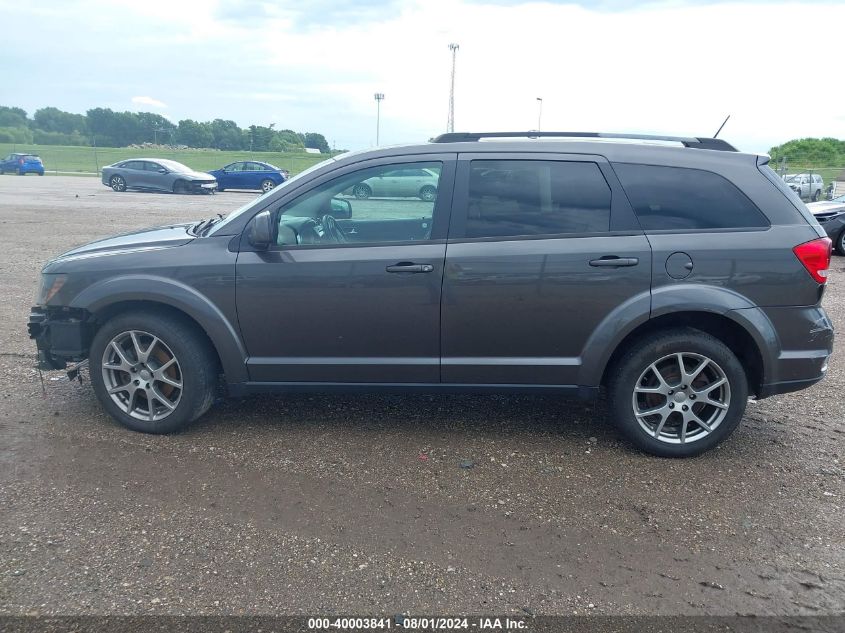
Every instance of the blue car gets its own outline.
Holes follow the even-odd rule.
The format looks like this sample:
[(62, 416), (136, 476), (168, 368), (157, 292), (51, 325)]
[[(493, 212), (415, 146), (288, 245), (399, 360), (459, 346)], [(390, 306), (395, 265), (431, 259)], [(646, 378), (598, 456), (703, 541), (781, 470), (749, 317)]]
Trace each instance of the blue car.
[(19, 175), (25, 175), (28, 173), (36, 173), (42, 176), (44, 175), (44, 167), (41, 159), (38, 155), (23, 153), (13, 153), (0, 160), (0, 174), (11, 173), (15, 173)]
[(221, 169), (208, 172), (216, 178), (218, 183), (218, 192), (227, 189), (239, 189), (269, 191), (286, 180), (287, 175), (286, 171), (267, 163), (251, 161), (240, 161), (229, 164)]

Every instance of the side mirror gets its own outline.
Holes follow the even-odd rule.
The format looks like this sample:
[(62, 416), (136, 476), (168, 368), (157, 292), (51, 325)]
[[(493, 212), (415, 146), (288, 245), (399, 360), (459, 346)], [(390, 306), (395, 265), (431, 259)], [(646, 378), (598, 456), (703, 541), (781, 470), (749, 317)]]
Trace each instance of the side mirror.
[(168, 170), (164, 168), (160, 168), (159, 170), (158, 168), (158, 172), (162, 174), (167, 174), (168, 172)]
[(351, 203), (347, 200), (339, 198), (331, 198), (331, 209), (329, 214), (336, 219), (351, 219), (352, 215), (352, 208)]
[(246, 229), (247, 237), (248, 242), (255, 248), (261, 250), (266, 250), (270, 246), (273, 237), (272, 234), (271, 216), (270, 211), (264, 210), (258, 214), (251, 220)]

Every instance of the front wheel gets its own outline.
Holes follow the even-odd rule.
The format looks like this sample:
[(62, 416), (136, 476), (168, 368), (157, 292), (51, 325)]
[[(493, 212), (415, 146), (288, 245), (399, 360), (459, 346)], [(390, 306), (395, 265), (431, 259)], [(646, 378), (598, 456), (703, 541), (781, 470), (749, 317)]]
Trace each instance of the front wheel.
[(216, 361), (208, 341), (186, 319), (152, 312), (139, 312), (120, 315), (106, 322), (95, 335), (90, 351), (90, 378), (97, 397), (111, 416), (122, 425), (136, 431), (160, 434), (181, 430), (205, 412), (213, 402), (217, 373)]
[(690, 328), (679, 328), (649, 336), (641, 340), (625, 353), (611, 370), (611, 381), (608, 387), (612, 420), (621, 433), (642, 450), (663, 457), (689, 457), (705, 452), (725, 440), (737, 427), (745, 410), (748, 394), (747, 378), (743, 367), (735, 355), (723, 342), (704, 332)]
[(188, 183), (183, 180), (179, 180), (174, 183), (173, 188), (173, 194), (186, 194), (190, 193), (190, 189)]
[(127, 189), (125, 180), (122, 176), (116, 175), (112, 176), (109, 182), (112, 189), (117, 192), (123, 192)]
[(435, 200), (436, 196), (436, 188), (430, 185), (422, 187), (419, 193), (419, 197), (424, 201), (431, 201)]

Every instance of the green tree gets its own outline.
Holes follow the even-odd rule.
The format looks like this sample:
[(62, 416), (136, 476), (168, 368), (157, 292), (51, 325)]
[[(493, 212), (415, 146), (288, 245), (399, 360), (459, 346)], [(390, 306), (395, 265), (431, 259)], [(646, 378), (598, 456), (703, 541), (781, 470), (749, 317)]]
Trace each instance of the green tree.
[(28, 126), (28, 121), (26, 112), (20, 108), (12, 107), (0, 106), (0, 127), (19, 127), (24, 128)]
[(83, 115), (66, 112), (54, 107), (47, 107), (36, 110), (33, 116), (34, 121), (33, 128), (47, 132), (53, 132), (67, 134), (73, 134), (75, 133), (84, 135), (87, 131), (87, 124), (86, 117)]
[(199, 122), (189, 119), (179, 121), (176, 135), (179, 143), (192, 147), (199, 148), (211, 147), (214, 137), (210, 124)]
[(318, 133), (309, 132), (304, 135), (304, 146), (307, 148), (312, 148), (320, 150), (323, 153), (330, 153), (330, 148), (328, 143), (324, 136)]

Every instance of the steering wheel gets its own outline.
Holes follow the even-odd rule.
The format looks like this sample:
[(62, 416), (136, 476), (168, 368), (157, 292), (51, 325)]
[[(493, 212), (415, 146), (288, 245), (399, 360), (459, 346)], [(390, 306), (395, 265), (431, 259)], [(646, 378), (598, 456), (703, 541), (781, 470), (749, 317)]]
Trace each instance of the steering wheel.
[(321, 223), (326, 234), (338, 243), (348, 243), (348, 238), (333, 216), (329, 214), (327, 214), (321, 217)]

